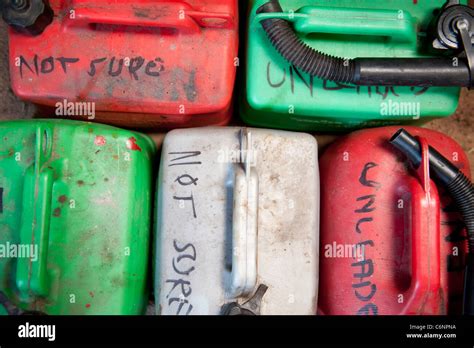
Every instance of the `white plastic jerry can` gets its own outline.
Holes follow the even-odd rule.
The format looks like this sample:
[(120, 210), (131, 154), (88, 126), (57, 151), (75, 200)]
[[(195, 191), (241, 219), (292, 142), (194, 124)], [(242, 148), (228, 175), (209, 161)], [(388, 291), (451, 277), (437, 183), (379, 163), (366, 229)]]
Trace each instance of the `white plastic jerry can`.
[(171, 131), (166, 137), (163, 146), (158, 187), (155, 280), (156, 314), (171, 315), (216, 315), (220, 314), (277, 315), (313, 315), (317, 311), (319, 247), (319, 179), (317, 145), (315, 138), (307, 134), (272, 130), (239, 128), (202, 128)]

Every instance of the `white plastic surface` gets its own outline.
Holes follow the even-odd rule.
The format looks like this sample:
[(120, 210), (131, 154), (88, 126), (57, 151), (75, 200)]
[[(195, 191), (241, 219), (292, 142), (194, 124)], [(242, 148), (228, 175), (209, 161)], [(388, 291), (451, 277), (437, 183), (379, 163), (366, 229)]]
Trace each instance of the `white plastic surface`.
[(296, 315), (315, 314), (317, 306), (319, 244), (319, 183), (317, 145), (315, 138), (307, 134), (260, 129), (221, 128), (202, 128), (171, 131), (166, 137), (163, 146), (158, 187), (155, 275), (155, 297), (157, 314), (176, 315), (221, 314), (224, 305), (232, 302), (245, 303), (261, 283), (269, 287), (261, 303), (261, 314), (285, 314)]

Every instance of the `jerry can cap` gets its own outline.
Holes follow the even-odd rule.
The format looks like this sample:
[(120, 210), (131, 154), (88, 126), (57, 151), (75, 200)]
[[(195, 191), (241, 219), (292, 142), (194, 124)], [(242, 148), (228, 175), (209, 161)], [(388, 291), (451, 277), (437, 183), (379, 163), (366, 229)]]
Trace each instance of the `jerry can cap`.
[(2, 9), (4, 21), (20, 32), (27, 33), (33, 35), (40, 35), (52, 21), (54, 16), (53, 11), (49, 5), (48, 1), (42, 0), (5, 0)]

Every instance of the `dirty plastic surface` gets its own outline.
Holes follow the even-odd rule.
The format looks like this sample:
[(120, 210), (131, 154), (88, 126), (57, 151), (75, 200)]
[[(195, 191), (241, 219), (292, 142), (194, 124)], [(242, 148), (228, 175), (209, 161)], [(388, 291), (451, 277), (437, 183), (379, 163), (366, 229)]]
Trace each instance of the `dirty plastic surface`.
[[(463, 277), (466, 248), (466, 234), (462, 219), (449, 195), (442, 189), (426, 178), (428, 170), (415, 171), (411, 169), (404, 156), (389, 143), (390, 138), (401, 127), (383, 127), (378, 129), (358, 131), (342, 138), (328, 148), (321, 158), (321, 222), (321, 253), (319, 310), (324, 314), (337, 315), (375, 314), (390, 315), (423, 314), (427, 315), (448, 314), (460, 314), (463, 290)], [(445, 135), (431, 130), (414, 127), (405, 127), (412, 135), (420, 137), (450, 160), (470, 177), (469, 161), (459, 144)], [(334, 253), (334, 246), (341, 248), (356, 246), (354, 256)]]
[(272, 315), (295, 314), (307, 315), (316, 313), (318, 285), (319, 241), (319, 179), (316, 141), (312, 136), (305, 134), (259, 129), (223, 128), (176, 130), (168, 134), (164, 141), (158, 187), (155, 273), (155, 287), (156, 309), (158, 314), (221, 314), (225, 305), (235, 301), (241, 304), (253, 296), (261, 284), (268, 287), (262, 298), (259, 313)]
[(167, 129), (208, 125), (222, 125), (227, 123), (232, 115), (231, 103), (236, 72), (235, 60), (238, 48), (238, 18), (237, 0), (225, 0), (155, 1), (141, 0), (132, 2), (125, 0), (102, 2), (86, 0), (61, 1), (51, 0), (50, 4), (56, 14), (53, 22), (40, 36), (26, 36), (9, 29), (10, 73), (14, 93), (24, 100), (51, 107), (65, 99), (69, 102), (84, 102), (95, 103), (96, 119), (106, 123), (131, 127), (150, 127)]
[[(290, 66), (273, 47), (258, 21), (269, 14), (256, 16), (256, 10), (268, 0), (253, 0), (251, 7), (246, 44), (247, 50), (245, 91), (241, 96), (241, 116), (246, 123), (257, 126), (306, 131), (340, 131), (392, 124), (425, 122), (437, 117), (446, 117), (455, 112), (458, 104), (460, 88), (384, 87), (359, 87), (320, 80), (309, 76)], [(431, 20), (435, 18), (433, 11), (445, 4), (444, 0), (414, 2), (405, 0), (374, 1), (370, 0), (323, 0), (319, 1), (305, 0), (280, 0), (285, 13), (284, 18), (292, 21), (298, 34), (308, 45), (326, 53), (344, 58), (367, 57), (422, 57), (427, 55), (426, 50), (432, 43), (426, 32)]]
[(0, 122), (0, 138), (2, 142), (0, 149), (0, 244), (6, 256), (0, 258), (0, 291), (4, 292), (14, 304), (24, 310), (33, 310), (53, 314), (143, 314), (148, 299), (147, 282), (151, 202), (153, 198), (152, 187), (152, 165), (154, 158), (155, 146), (149, 138), (136, 133), (107, 126), (83, 122), (50, 120)]

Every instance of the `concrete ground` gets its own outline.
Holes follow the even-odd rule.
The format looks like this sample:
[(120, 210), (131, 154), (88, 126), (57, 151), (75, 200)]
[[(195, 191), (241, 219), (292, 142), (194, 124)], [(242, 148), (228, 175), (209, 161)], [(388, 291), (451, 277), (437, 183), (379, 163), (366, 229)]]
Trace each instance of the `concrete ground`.
[[(461, 98), (460, 105), (455, 115), (451, 117), (430, 122), (426, 127), (445, 133), (453, 138), (462, 145), (469, 157), (473, 174), (474, 172), (474, 91), (470, 91), (463, 89)], [(0, 20), (0, 120), (31, 118), (36, 112), (36, 108), (34, 105), (20, 101), (11, 91), (9, 77), (8, 42), (7, 26)], [(317, 136), (321, 145), (326, 145), (336, 138), (333, 136)], [(153, 137), (159, 144), (162, 140), (163, 134), (154, 134)], [(470, 3), (474, 3), (474, 0)]]

